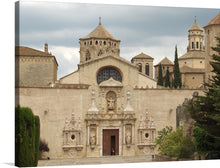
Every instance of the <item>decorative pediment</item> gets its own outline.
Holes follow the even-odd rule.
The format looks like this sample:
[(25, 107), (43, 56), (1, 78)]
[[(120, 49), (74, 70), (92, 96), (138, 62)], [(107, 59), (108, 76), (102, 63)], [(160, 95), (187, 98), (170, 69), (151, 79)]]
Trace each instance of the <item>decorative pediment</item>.
[(108, 79), (109, 80), (104, 81), (99, 84), (100, 87), (123, 87), (122, 83), (118, 81), (114, 80), (112, 77)]

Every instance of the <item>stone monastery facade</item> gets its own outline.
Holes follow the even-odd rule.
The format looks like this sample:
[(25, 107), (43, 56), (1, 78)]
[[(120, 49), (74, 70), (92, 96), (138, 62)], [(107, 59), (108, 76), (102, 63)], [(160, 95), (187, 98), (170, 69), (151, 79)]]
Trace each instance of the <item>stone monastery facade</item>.
[[(153, 155), (157, 153), (157, 149), (155, 145), (155, 139), (158, 131), (169, 125), (176, 128), (176, 109), (178, 105), (182, 104), (185, 98), (191, 98), (195, 90), (202, 96), (203, 90), (196, 87), (191, 88), (187, 87), (180, 89), (158, 88), (156, 80), (153, 77), (153, 58), (143, 53), (132, 58), (131, 62), (120, 57), (120, 40), (116, 39), (100, 24), (89, 34), (85, 37), (79, 39), (80, 45), (80, 62), (78, 65), (78, 70), (57, 80), (57, 74), (58, 64), (55, 57), (48, 52), (48, 47), (47, 43), (43, 52), (29, 47), (17, 46), (15, 49), (16, 87), (15, 91), (16, 105), (20, 104), (21, 106), (30, 107), (36, 115), (40, 116), (41, 132), (40, 138), (46, 141), (50, 149), (48, 156), (53, 159), (63, 158), (100, 157), (110, 155), (128, 156), (149, 155)], [(182, 56), (180, 60), (181, 65), (190, 67), (193, 73), (197, 74), (197, 69), (203, 69), (207, 66), (205, 60), (211, 58), (206, 58), (211, 52), (204, 49), (202, 42), (202, 30), (195, 31), (190, 28), (189, 35), (189, 45), (187, 54)], [(205, 37), (210, 44), (205, 44), (205, 46), (215, 46), (215, 41), (214, 36), (220, 36), (219, 17), (219, 13), (216, 20), (210, 22), (205, 28)], [(171, 61), (166, 58), (163, 62), (171, 69), (173, 66)], [(184, 73), (183, 79), (190, 84), (189, 80), (188, 73)], [(208, 69), (202, 72), (211, 73)], [(204, 62), (200, 65), (201, 59)], [(203, 53), (197, 55), (193, 53)]]

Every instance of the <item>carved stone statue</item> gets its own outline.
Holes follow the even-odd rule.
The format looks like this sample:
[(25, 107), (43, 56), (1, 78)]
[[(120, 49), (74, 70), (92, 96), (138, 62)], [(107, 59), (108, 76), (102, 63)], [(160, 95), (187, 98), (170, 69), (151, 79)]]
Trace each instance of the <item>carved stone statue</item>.
[(111, 97), (107, 99), (108, 110), (114, 110), (115, 108), (115, 100)]
[(95, 135), (91, 135), (90, 138), (90, 145), (96, 145), (96, 139)]
[(129, 132), (128, 131), (125, 138), (126, 142), (127, 145), (131, 144), (131, 136)]

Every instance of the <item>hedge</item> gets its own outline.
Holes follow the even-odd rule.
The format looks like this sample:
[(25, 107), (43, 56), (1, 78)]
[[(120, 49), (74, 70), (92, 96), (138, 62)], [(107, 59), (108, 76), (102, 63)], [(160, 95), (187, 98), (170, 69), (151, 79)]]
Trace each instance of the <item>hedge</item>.
[(35, 116), (34, 115), (31, 109), (26, 107), (21, 107), (19, 106), (15, 108), (15, 166), (22, 167), (32, 167), (37, 166), (38, 158), (39, 143), (40, 127), (39, 117)]

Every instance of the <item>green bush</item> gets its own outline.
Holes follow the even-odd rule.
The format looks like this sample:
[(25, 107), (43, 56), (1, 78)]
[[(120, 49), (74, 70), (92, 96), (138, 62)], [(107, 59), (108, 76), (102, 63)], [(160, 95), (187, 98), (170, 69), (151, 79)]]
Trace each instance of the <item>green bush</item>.
[(35, 155), (34, 166), (37, 166), (38, 162), (39, 149), (40, 139), (40, 121), (39, 116), (35, 116)]
[[(40, 129), (39, 118), (37, 119), (35, 118), (38, 118), (33, 115), (31, 108), (21, 107), (19, 106), (15, 108), (15, 165), (21, 167), (31, 167), (36, 166), (38, 157), (36, 157), (36, 152), (38, 153), (39, 142), (36, 143), (37, 136), (39, 138)], [(36, 122), (35, 119), (37, 120)]]
[(191, 158), (195, 151), (195, 149), (193, 141), (188, 137), (183, 137), (181, 145), (179, 158), (183, 158), (186, 159)]
[(158, 132), (158, 136), (156, 139), (156, 144), (159, 145), (159, 150), (161, 155), (162, 154), (171, 157), (175, 157), (178, 159), (180, 159), (191, 158), (191, 157), (195, 150), (194, 145), (191, 139), (183, 136), (183, 132), (182, 128), (177, 128), (176, 132), (172, 130), (172, 127), (167, 127)]

